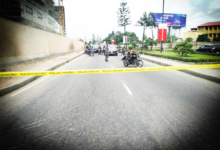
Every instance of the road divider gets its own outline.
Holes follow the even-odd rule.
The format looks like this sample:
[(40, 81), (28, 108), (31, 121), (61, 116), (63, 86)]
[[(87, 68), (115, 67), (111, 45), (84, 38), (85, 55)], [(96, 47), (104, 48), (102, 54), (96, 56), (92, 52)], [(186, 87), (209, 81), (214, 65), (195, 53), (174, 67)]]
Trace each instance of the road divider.
[(0, 72), (0, 77), (8, 77), (25, 76), (38, 76), (57, 75), (68, 75), (87, 74), (100, 74), (113, 73), (117, 73), (136, 72), (140, 72), (157, 71), (161, 71), (178, 70), (182, 70), (195, 69), (199, 69), (216, 68), (220, 68), (220, 64), (213, 64), (209, 65), (197, 65), (179, 66), (160, 67), (156, 67), (138, 68), (121, 68), (115, 69), (117, 68), (111, 69), (100, 69), (82, 70), (76, 70), (58, 71), (44, 71), (26, 72)]

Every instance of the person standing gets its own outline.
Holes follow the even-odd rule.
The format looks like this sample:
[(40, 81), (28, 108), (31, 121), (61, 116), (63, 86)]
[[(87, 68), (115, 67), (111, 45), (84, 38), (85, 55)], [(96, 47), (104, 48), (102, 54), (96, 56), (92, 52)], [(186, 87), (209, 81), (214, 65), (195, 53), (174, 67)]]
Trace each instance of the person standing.
[(102, 49), (103, 56), (105, 53), (105, 46), (103, 46), (103, 51)]
[(99, 55), (100, 55), (102, 50), (101, 46), (99, 46)]
[(108, 62), (109, 52), (109, 47), (107, 42), (105, 50), (105, 61)]

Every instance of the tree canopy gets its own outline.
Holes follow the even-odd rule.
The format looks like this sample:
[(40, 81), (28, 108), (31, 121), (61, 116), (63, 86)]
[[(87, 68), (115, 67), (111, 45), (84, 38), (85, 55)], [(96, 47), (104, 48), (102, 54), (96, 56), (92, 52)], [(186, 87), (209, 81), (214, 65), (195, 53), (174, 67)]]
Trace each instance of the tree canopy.
[(127, 35), (128, 37), (128, 41), (129, 43), (136, 42), (137, 42), (138, 44), (139, 40), (137, 36), (134, 32), (127, 32), (123, 33), (119, 31), (117, 31), (116, 34), (110, 33), (107, 37), (102, 40), (108, 42), (106, 43), (111, 43), (111, 40), (114, 40), (115, 44), (118, 45), (122, 43), (123, 43), (123, 35)]

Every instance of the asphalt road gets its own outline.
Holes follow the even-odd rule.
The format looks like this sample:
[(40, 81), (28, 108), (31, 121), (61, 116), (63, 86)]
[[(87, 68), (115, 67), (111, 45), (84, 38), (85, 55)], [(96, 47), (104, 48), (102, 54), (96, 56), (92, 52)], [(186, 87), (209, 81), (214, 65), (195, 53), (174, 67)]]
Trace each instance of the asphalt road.
[[(43, 77), (18, 90), (11, 93), (0, 98), (0, 149), (40, 149), (38, 150), (49, 149), (53, 150), (58, 149), (124, 149), (154, 149), (180, 150), (208, 149), (220, 149), (220, 85), (216, 83), (189, 75), (179, 71), (157, 71), (153, 72), (131, 73), (98, 74), (88, 75), (68, 75)], [(113, 68), (124, 68), (121, 60), (122, 56), (109, 56), (109, 62), (104, 62), (104, 56), (96, 55), (92, 57), (84, 55), (59, 68), (58, 70), (92, 69)], [(157, 65), (144, 61), (144, 67), (153, 67)]]

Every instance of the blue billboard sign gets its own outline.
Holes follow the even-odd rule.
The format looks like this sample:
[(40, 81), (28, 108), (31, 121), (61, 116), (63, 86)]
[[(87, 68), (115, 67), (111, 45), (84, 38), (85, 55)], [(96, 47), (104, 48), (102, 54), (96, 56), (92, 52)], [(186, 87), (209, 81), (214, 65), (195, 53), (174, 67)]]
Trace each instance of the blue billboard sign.
[[(185, 14), (178, 14), (164, 13), (164, 16), (163, 23), (167, 24), (168, 26), (179, 27), (186, 27), (186, 19), (187, 15)], [(154, 21), (156, 24), (157, 25), (162, 23), (162, 13), (154, 13)]]

